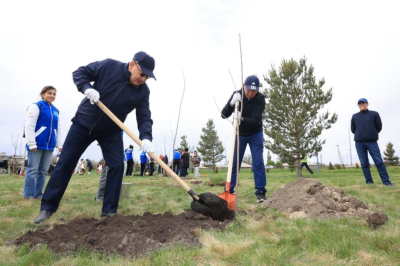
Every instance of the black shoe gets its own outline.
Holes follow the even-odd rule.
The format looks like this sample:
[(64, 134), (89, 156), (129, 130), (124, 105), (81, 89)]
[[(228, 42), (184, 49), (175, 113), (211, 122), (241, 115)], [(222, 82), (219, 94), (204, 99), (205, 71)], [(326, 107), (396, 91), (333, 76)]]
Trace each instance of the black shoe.
[(257, 202), (260, 203), (266, 200), (265, 192), (262, 192), (256, 195), (257, 199)]
[(117, 213), (106, 213), (102, 212), (100, 216), (100, 217), (104, 217), (113, 216)]
[(42, 210), (39, 215), (38, 215), (34, 221), (35, 224), (38, 224), (44, 221), (45, 220), (50, 218), (53, 213), (47, 210)]

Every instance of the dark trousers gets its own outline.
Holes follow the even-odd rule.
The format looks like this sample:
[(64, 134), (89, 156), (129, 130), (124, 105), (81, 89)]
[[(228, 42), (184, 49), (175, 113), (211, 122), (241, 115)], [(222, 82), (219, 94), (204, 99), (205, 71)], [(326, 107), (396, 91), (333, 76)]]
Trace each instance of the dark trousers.
[(182, 166), (182, 176), (184, 177), (188, 176), (188, 167), (186, 166)]
[(127, 167), (125, 175), (127, 176), (131, 176), (132, 175), (133, 167), (134, 164), (133, 159), (129, 159), (128, 161), (127, 159)]
[(141, 163), (141, 176), (144, 176), (146, 167), (146, 163)]
[(180, 159), (173, 159), (173, 170), (177, 175), (179, 174), (180, 166)]
[(154, 170), (154, 163), (149, 163), (149, 176), (153, 176)]
[(49, 180), (41, 202), (41, 210), (47, 210), (51, 212), (56, 212), (70, 180), (75, 167), (82, 154), (91, 143), (96, 140), (99, 142), (104, 158), (109, 168), (107, 175), (102, 211), (105, 213), (116, 213), (118, 206), (123, 174), (123, 144), (120, 131), (112, 132), (99, 132), (93, 131), (89, 135), (89, 131), (78, 125), (72, 124), (63, 146), (63, 150), (60, 156), (59, 160), (53, 173)]
[(386, 167), (382, 159), (379, 147), (376, 141), (370, 142), (355, 142), (357, 152), (366, 181), (367, 184), (374, 183), (372, 178), (368, 156), (368, 151), (372, 158), (377, 169), (383, 184), (391, 184), (388, 173), (387, 172)]
[(158, 174), (161, 174), (162, 173), (162, 169), (160, 165), (158, 167)]
[(307, 162), (302, 162), (301, 165), (301, 169), (305, 166), (308, 171), (312, 174), (314, 174), (312, 170), (308, 165)]
[[(252, 157), (253, 161), (253, 167), (255, 186), (255, 194), (264, 193), (268, 190), (265, 189), (266, 183), (266, 174), (263, 156), (264, 143), (262, 131), (246, 137), (239, 136), (239, 169), (243, 159), (247, 144), (249, 144)], [(237, 164), (237, 150), (236, 146), (238, 141), (235, 141), (234, 158), (232, 168), (231, 182), (230, 193), (234, 193), (234, 188), (236, 184)]]

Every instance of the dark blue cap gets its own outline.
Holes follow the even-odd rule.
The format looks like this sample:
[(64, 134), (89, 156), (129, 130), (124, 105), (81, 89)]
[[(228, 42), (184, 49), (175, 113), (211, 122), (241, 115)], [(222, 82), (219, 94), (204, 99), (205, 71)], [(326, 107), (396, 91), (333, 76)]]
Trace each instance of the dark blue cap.
[(155, 62), (154, 58), (150, 56), (146, 53), (141, 51), (141, 52), (136, 53), (133, 58), (133, 62), (134, 61), (138, 64), (139, 64), (142, 71), (146, 76), (156, 79), (154, 73), (153, 73), (155, 66)]
[(368, 103), (367, 99), (365, 98), (360, 98), (358, 101), (359, 104), (361, 102)]
[(254, 90), (259, 91), (259, 87), (260, 83), (258, 77), (257, 77), (253, 75), (248, 77), (247, 77), (245, 81), (245, 85), (247, 90)]

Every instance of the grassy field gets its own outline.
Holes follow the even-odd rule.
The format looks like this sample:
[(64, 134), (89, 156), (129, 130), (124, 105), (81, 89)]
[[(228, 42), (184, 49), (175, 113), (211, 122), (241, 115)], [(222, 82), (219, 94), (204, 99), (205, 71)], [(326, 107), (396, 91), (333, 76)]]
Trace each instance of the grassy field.
[[(184, 246), (177, 246), (156, 252), (150, 255), (128, 260), (120, 256), (100, 256), (94, 252), (81, 251), (73, 256), (59, 257), (44, 246), (31, 249), (26, 245), (21, 247), (9, 246), (5, 242), (23, 235), (28, 231), (58, 223), (64, 223), (78, 217), (99, 217), (101, 210), (101, 203), (93, 201), (100, 176), (95, 174), (80, 176), (74, 175), (65, 194), (58, 211), (47, 221), (37, 226), (32, 222), (39, 212), (40, 200), (22, 200), (23, 176), (0, 175), (0, 265), (163, 265), (345, 265), (400, 265), (400, 168), (388, 168), (391, 180), (396, 186), (388, 187), (382, 185), (376, 170), (372, 169), (375, 185), (366, 186), (361, 169), (326, 170), (312, 176), (305, 172), (305, 177), (312, 177), (326, 185), (344, 189), (346, 193), (359, 199), (365, 203), (376, 206), (374, 210), (385, 213), (390, 220), (383, 226), (374, 230), (369, 228), (362, 218), (334, 220), (303, 219), (289, 220), (287, 215), (274, 210), (266, 210), (256, 203), (253, 178), (249, 171), (243, 170), (240, 176), (239, 204), (237, 209), (246, 211), (247, 215), (241, 214), (223, 231), (197, 231), (203, 248), (188, 249)], [(141, 215), (146, 211), (153, 213), (171, 212), (177, 214), (190, 207), (191, 199), (184, 190), (168, 177), (125, 177), (123, 182), (132, 182), (131, 197), (120, 201), (118, 213), (125, 215)], [(267, 175), (267, 197), (296, 179), (296, 173), (288, 170), (272, 170)], [(205, 185), (211, 179), (225, 179), (226, 171), (221, 171), (216, 175), (206, 172), (208, 176), (200, 178), (205, 184), (191, 185), (197, 193), (207, 192), (221, 193), (223, 188), (219, 186), (210, 187)]]

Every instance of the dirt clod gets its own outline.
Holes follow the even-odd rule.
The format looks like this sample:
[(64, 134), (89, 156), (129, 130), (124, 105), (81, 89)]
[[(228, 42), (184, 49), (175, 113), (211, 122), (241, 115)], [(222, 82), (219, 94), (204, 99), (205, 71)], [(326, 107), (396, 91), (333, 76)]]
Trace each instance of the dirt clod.
[(170, 213), (158, 214), (144, 213), (143, 216), (129, 216), (117, 215), (105, 218), (100, 220), (92, 218), (76, 219), (67, 224), (54, 225), (51, 230), (41, 229), (34, 231), (27, 232), (27, 234), (13, 241), (11, 244), (20, 245), (26, 243), (30, 243), (32, 247), (43, 244), (47, 244), (50, 249), (57, 253), (71, 253), (82, 248), (102, 253), (109, 254), (116, 252), (126, 257), (139, 256), (173, 244), (182, 244), (191, 247), (196, 247), (201, 245), (195, 234), (196, 228), (222, 230), (231, 221), (220, 222), (190, 210), (188, 210), (183, 213), (178, 215), (173, 215)]
[(289, 219), (306, 218), (336, 218), (362, 216), (372, 228), (383, 224), (388, 220), (386, 215), (369, 211), (367, 205), (356, 198), (345, 194), (344, 190), (323, 185), (321, 182), (312, 179), (304, 178), (300, 178), (288, 184), (283, 188), (279, 190), (269, 198), (261, 205), (268, 209), (274, 207), (283, 212), (290, 213)]

